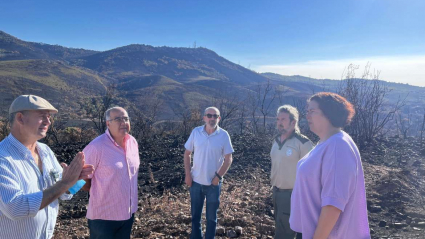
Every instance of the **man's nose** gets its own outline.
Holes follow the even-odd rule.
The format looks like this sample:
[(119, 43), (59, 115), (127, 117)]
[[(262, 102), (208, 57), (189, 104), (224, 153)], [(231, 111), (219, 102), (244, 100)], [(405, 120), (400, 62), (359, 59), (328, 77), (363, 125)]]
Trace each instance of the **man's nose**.
[(43, 121), (47, 123), (49, 126), (51, 123), (51, 118), (49, 117), (44, 117)]

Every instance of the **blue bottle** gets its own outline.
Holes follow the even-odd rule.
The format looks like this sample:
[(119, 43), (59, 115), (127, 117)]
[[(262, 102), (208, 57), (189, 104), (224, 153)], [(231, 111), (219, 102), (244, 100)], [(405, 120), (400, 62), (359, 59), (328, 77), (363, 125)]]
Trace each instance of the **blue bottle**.
[(81, 179), (82, 180), (78, 180), (69, 190), (70, 193), (73, 194), (77, 193), (86, 183), (85, 180)]

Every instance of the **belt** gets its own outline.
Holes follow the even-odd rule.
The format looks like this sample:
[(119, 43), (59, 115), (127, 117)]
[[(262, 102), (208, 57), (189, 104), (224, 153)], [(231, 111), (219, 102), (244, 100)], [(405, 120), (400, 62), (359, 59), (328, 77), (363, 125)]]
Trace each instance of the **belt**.
[(275, 186), (273, 186), (273, 190), (278, 191), (291, 191), (294, 189), (281, 189)]

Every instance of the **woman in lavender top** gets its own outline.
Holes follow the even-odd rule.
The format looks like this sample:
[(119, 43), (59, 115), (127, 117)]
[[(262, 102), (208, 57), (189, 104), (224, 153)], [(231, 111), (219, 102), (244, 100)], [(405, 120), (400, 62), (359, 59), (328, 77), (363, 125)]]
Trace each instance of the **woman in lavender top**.
[(341, 129), (350, 123), (355, 112), (352, 104), (338, 94), (322, 92), (312, 96), (308, 101), (307, 118), (310, 130), (320, 138), (317, 146), (300, 160), (297, 166), (296, 180), (291, 199), (291, 208), (290, 225), (292, 230), (301, 233), (303, 239), (316, 239), (326, 238), (335, 239), (361, 239), (370, 238), (367, 210), (363, 170), (360, 155), (357, 147), (350, 136)]

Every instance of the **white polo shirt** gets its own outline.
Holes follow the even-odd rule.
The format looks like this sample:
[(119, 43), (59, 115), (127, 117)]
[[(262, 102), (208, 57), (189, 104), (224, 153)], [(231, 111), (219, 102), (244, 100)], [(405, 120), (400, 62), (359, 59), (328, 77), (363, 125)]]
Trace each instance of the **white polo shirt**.
[(191, 171), (193, 181), (202, 185), (210, 185), (215, 175), (215, 172), (219, 170), (224, 161), (224, 156), (234, 152), (228, 132), (218, 126), (215, 132), (210, 135), (209, 136), (205, 129), (205, 125), (194, 128), (189, 138), (185, 144), (186, 149), (194, 153), (193, 160), (193, 165)]

